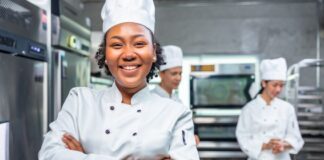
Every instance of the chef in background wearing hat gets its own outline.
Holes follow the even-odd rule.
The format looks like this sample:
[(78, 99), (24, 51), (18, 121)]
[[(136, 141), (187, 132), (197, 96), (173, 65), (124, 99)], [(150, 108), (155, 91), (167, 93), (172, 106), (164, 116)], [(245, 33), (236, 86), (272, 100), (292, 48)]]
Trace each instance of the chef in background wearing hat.
[[(153, 90), (152, 88), (152, 92), (162, 97), (169, 98), (176, 101), (180, 103), (182, 103), (182, 102), (174, 91), (176, 89), (177, 89), (181, 81), (183, 56), (183, 53), (181, 48), (177, 46), (173, 45), (162, 46), (163, 51), (162, 52), (164, 58), (165, 64), (161, 65), (159, 75), (161, 79), (161, 81)], [(195, 134), (195, 140), (197, 145), (198, 145), (200, 140), (198, 136), (198, 135)]]
[(177, 89), (181, 81), (182, 68), (182, 64), (183, 54), (181, 48), (177, 46), (171, 45), (169, 45), (167, 46), (162, 47), (162, 53), (164, 58), (165, 64), (161, 65), (159, 75), (161, 79), (161, 81), (152, 91), (152, 92), (157, 94), (162, 97), (169, 98), (176, 101), (181, 103), (181, 101), (177, 95), (173, 90)]
[(172, 100), (164, 98), (150, 92), (147, 83), (154, 75), (163, 63), (162, 50), (154, 35), (155, 10), (153, 0), (106, 0), (102, 11), (104, 39), (96, 55), (99, 67), (104, 67), (109, 75), (113, 76), (115, 80), (112, 87), (99, 91), (83, 87), (73, 88), (67, 98), (56, 120), (50, 124), (50, 131), (45, 135), (42, 147), (39, 153), (39, 160), (119, 160), (123, 159), (164, 160), (170, 159), (185, 160), (199, 160), (198, 154), (194, 139), (192, 116), (190, 109)]
[(287, 66), (285, 58), (278, 58), (276, 59), (268, 59), (261, 62), (260, 68), (262, 81), (261, 84), (262, 88), (256, 98), (251, 101), (243, 107), (242, 111), (239, 118), (236, 130), (236, 137), (243, 152), (249, 156), (248, 160), (289, 160), (291, 159), (289, 154), (297, 154), (303, 146), (304, 142), (301, 136), (294, 108), (292, 105), (278, 97), (284, 86), (286, 79)]

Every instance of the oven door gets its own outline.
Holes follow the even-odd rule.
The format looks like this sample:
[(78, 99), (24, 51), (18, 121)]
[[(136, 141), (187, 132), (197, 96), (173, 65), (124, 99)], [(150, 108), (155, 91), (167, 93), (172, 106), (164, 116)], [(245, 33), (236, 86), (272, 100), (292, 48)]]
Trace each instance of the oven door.
[(254, 75), (218, 75), (202, 76), (192, 75), (190, 79), (190, 97), (191, 105), (195, 108), (240, 108), (246, 103), (251, 100), (251, 96), (249, 92), (251, 85), (254, 81)]

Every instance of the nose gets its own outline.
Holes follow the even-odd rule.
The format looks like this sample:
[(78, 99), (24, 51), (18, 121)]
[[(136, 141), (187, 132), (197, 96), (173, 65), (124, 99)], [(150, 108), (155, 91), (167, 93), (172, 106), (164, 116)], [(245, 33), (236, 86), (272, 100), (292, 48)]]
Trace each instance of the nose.
[(281, 92), (281, 91), (283, 87), (282, 86), (278, 86), (276, 89), (277, 92)]
[(136, 54), (131, 47), (125, 47), (124, 51), (122, 55), (122, 60), (124, 61), (128, 61), (126, 62), (132, 61), (136, 59)]
[(179, 74), (176, 75), (176, 80), (179, 81), (181, 81), (181, 75)]

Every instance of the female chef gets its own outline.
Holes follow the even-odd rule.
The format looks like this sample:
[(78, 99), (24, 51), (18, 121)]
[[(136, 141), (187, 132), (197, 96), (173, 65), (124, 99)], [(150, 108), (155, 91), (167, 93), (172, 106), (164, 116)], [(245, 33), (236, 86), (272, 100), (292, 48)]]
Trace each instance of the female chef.
[[(182, 72), (182, 68), (183, 54), (182, 50), (180, 47), (172, 45), (166, 45), (168, 46), (163, 46), (163, 51), (162, 53), (164, 58), (165, 64), (161, 65), (159, 74), (161, 79), (161, 82), (151, 91), (154, 93), (162, 97), (169, 98), (178, 102), (182, 103), (178, 96), (174, 93), (174, 90), (177, 89), (181, 81)], [(195, 135), (195, 141), (198, 146), (200, 140), (198, 136), (199, 135)]]
[(104, 40), (97, 54), (98, 63), (100, 67), (106, 66), (107, 72), (115, 78), (115, 82), (111, 88), (101, 91), (97, 91), (81, 87), (72, 89), (63, 106), (56, 121), (50, 124), (50, 131), (46, 134), (39, 156), (40, 160), (108, 160), (133, 159), (199, 159), (194, 139), (192, 118), (190, 109), (171, 100), (162, 98), (150, 92), (147, 85), (147, 80), (153, 77), (155, 72), (163, 62), (160, 48), (153, 35), (154, 29), (154, 5), (153, 0), (107, 0), (102, 10)]
[(294, 108), (291, 104), (282, 100), (277, 97), (282, 90), (286, 79), (286, 72), (287, 68), (285, 58), (277, 58), (279, 59), (263, 60), (260, 66), (262, 83), (261, 84), (262, 88), (260, 94), (253, 100), (243, 107), (236, 129), (236, 137), (243, 152), (247, 154), (250, 160), (290, 160), (290, 154), (297, 154), (301, 149), (304, 143), (299, 128)]

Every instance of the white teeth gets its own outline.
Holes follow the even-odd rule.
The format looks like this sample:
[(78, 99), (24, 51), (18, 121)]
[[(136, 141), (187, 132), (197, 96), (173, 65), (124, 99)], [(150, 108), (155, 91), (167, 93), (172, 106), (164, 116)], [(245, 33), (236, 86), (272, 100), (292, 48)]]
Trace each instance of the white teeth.
[(136, 66), (124, 66), (123, 68), (127, 70), (131, 70), (136, 69)]

